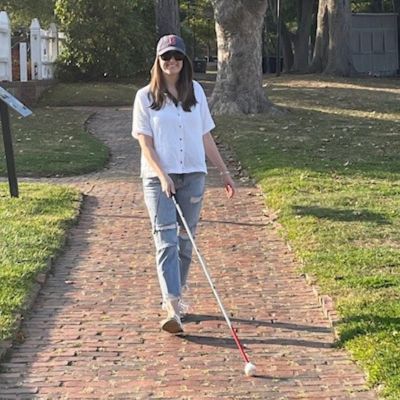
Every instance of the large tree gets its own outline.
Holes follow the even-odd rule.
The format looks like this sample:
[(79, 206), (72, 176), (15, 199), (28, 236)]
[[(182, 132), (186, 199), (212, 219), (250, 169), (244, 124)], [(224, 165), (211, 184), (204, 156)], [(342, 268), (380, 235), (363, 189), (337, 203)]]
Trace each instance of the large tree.
[(156, 33), (158, 38), (164, 35), (169, 34), (173, 34), (180, 35), (180, 28), (179, 9), (178, 0), (155, 0), (156, 29)]
[(258, 113), (268, 110), (271, 106), (262, 87), (262, 32), (264, 17), (267, 7), (267, 0), (212, 0), (214, 8), (218, 49), (218, 70), (216, 84), (210, 102), (211, 109), (214, 114)]
[(316, 39), (314, 51), (314, 55), (311, 67), (311, 72), (322, 72), (335, 75), (348, 76), (354, 72), (351, 53), (351, 40), (350, 36), (351, 32), (351, 15), (350, 0), (319, 0)]

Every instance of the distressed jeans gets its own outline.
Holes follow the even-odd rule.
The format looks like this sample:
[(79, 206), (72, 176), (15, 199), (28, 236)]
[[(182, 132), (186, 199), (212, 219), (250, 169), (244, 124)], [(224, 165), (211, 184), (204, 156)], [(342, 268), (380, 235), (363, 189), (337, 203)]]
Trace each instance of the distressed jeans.
[[(162, 192), (160, 180), (156, 178), (143, 178), (144, 199), (147, 207), (152, 226), (152, 231), (156, 249), (156, 258), (157, 272), (163, 300), (164, 301), (181, 297), (182, 289), (186, 286), (190, 264), (192, 259), (192, 245), (188, 236), (185, 231), (172, 199)], [(174, 183), (176, 192), (175, 196), (193, 236), (194, 237), (201, 210), (205, 184), (205, 174), (201, 172), (182, 174), (169, 174)]]

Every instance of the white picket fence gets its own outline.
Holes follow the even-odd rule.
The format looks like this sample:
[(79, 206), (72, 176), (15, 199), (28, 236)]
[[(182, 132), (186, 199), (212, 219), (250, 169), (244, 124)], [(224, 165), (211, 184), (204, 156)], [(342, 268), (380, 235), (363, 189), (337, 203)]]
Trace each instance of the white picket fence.
[[(45, 30), (40, 27), (39, 19), (34, 18), (30, 26), (30, 75), (28, 72), (28, 54), (27, 43), (23, 42), (19, 43), (19, 75), (21, 81), (27, 81), (29, 74), (32, 80), (45, 80), (54, 78), (54, 65), (60, 50), (63, 38), (63, 34), (57, 30), (57, 26), (54, 23), (50, 24), (49, 29)], [(9, 18), (6, 12), (0, 11), (0, 81), (13, 81), (12, 68), (11, 34), (12, 30)]]
[(8, 16), (5, 12), (0, 12), (0, 81), (6, 80), (7, 81), (12, 81), (12, 71), (11, 48), (11, 33), (10, 24)]

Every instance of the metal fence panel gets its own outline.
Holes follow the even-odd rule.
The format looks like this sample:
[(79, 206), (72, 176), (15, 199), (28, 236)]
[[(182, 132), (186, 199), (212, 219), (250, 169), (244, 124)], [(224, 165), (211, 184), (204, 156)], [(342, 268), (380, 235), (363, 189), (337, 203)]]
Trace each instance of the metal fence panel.
[(380, 75), (395, 75), (399, 68), (398, 30), (397, 21), (397, 14), (352, 14), (352, 29), (351, 38), (354, 68), (359, 72)]

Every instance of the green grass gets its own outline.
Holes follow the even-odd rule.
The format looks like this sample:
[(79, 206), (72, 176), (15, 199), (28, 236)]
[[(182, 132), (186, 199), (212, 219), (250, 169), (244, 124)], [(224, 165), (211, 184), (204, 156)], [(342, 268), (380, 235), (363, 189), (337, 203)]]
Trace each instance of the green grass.
[[(65, 176), (82, 174), (98, 170), (104, 167), (110, 155), (106, 146), (85, 130), (85, 123), (91, 114), (87, 111), (79, 111), (71, 109), (61, 109), (39, 108), (34, 110), (34, 114), (26, 118), (18, 118), (15, 113), (11, 113), (11, 125), (17, 174), (19, 176)], [(6, 175), (6, 165), (5, 160), (2, 156), (0, 163), (0, 175)], [(0, 154), (4, 154), (3, 141), (0, 140)]]
[(104, 83), (95, 82), (97, 83), (60, 83), (46, 91), (40, 100), (39, 105), (42, 106), (105, 106), (109, 107), (116, 106), (133, 105), (134, 96), (136, 92), (141, 85), (132, 84)]
[(269, 99), (287, 110), (282, 116), (255, 115), (237, 118), (218, 118), (216, 134), (232, 147), (242, 164), (259, 183), (266, 196), (266, 203), (276, 211), (283, 228), (282, 233), (291, 244), (305, 271), (316, 280), (322, 292), (333, 296), (341, 318), (338, 328), (342, 344), (367, 371), (370, 384), (379, 387), (383, 396), (392, 400), (400, 398), (400, 137), (400, 91), (397, 80), (360, 79), (352, 80), (303, 76), (284, 76), (279, 78), (271, 78), (266, 82)]
[[(20, 184), (20, 199), (9, 199), (8, 185), (2, 183), (0, 189), (0, 340), (11, 338), (15, 332), (17, 315), (26, 308), (37, 274), (46, 269), (48, 258), (57, 253), (62, 245), (66, 230), (78, 212), (80, 196), (77, 192), (70, 188), (38, 184), (34, 185)], [(109, 156), (108, 148), (88, 132), (85, 126), (91, 111), (42, 107), (34, 108), (34, 114), (27, 118), (19, 118), (15, 113), (10, 112), (17, 176), (65, 176), (82, 174), (98, 170), (105, 166)], [(42, 104), (63, 105), (79, 105), (78, 99), (88, 102), (91, 98), (98, 99), (92, 105), (110, 105), (108, 99), (119, 104), (121, 96), (132, 92), (132, 87), (124, 89), (119, 85), (109, 86), (109, 96), (102, 96), (96, 85), (60, 85), (54, 93), (49, 93), (42, 98)], [(6, 160), (2, 156), (0, 164), (0, 175), (6, 175)], [(3, 144), (1, 140), (0, 153), (4, 154)], [(57, 102), (57, 96), (65, 101)], [(83, 95), (79, 95), (79, 90), (83, 90)]]
[(63, 242), (66, 230), (77, 215), (80, 203), (80, 194), (71, 188), (41, 184), (20, 184), (20, 198), (9, 198), (8, 185), (1, 183), (0, 188), (0, 324), (0, 340), (11, 338), (14, 331), (17, 313), (23, 312), (31, 292), (34, 281), (38, 273), (45, 270), (49, 257), (56, 254)]

